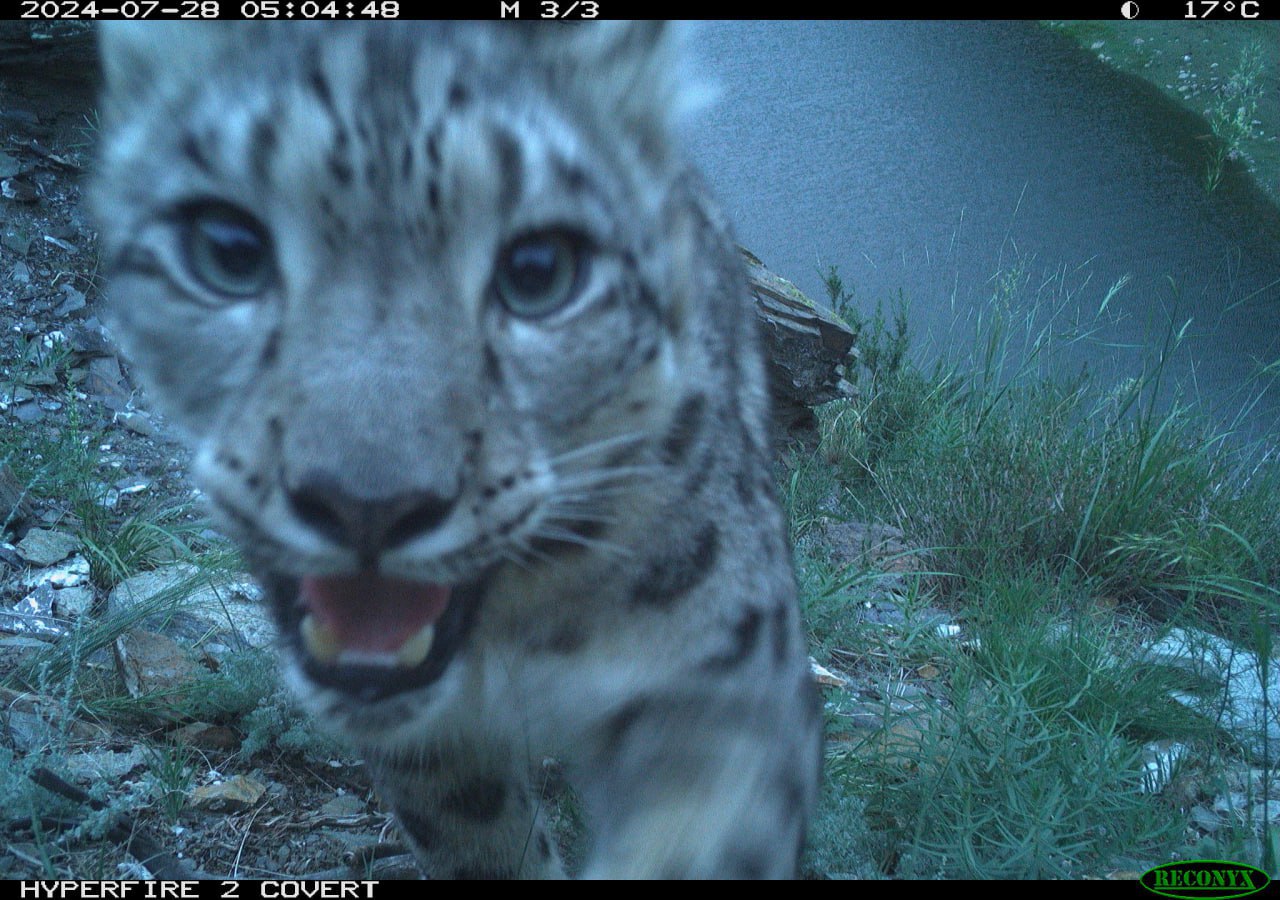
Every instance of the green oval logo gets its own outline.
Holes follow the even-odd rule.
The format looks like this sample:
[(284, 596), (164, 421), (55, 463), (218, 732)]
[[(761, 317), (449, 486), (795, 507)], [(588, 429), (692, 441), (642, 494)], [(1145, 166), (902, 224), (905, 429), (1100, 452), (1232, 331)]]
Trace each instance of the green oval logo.
[(1140, 878), (1140, 883), (1149, 890), (1161, 896), (1183, 900), (1227, 900), (1249, 895), (1265, 889), (1271, 880), (1265, 871), (1242, 863), (1217, 860), (1194, 860), (1168, 863), (1149, 869)]

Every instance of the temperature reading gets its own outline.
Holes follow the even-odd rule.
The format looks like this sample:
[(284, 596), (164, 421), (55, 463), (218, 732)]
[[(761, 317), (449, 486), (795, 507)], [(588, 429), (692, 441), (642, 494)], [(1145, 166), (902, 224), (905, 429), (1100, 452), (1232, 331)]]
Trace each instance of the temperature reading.
[(1261, 14), (1261, 0), (1187, 0), (1185, 19), (1207, 19), (1213, 17), (1216, 11), (1218, 19), (1228, 16), (1235, 16), (1245, 19), (1258, 18)]

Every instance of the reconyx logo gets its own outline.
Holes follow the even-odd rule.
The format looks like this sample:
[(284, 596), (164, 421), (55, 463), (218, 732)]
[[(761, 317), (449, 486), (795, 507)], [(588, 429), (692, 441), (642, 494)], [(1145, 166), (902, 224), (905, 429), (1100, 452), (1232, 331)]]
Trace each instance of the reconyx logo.
[(1163, 864), (1147, 871), (1140, 877), (1140, 883), (1153, 893), (1166, 897), (1184, 900), (1224, 900), (1246, 896), (1263, 890), (1271, 880), (1266, 872), (1242, 863), (1214, 860), (1195, 860)]

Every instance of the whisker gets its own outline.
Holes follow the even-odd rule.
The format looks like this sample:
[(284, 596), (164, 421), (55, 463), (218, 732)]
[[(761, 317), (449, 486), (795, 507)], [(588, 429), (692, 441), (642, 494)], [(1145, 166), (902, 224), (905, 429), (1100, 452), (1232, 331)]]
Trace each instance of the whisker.
[(515, 554), (514, 558), (523, 567), (527, 568), (537, 564), (545, 564), (552, 561), (548, 556), (538, 551), (532, 546), (527, 538), (522, 536), (517, 539), (503, 551), (504, 555), (508, 553)]
[(549, 524), (544, 524), (537, 529), (534, 536), (541, 539), (576, 545), (604, 554), (622, 557), (630, 557), (634, 555), (632, 550), (612, 542), (586, 537), (568, 529)]
[(501, 558), (506, 562), (526, 570), (530, 569), (535, 561), (531, 558), (533, 554), (532, 548), (521, 546), (509, 545), (504, 547), (501, 553)]
[(608, 525), (617, 524), (620, 520), (618, 516), (593, 509), (575, 509), (572, 505), (557, 502), (547, 517), (548, 521), (563, 521), (596, 523)]
[(649, 479), (655, 473), (651, 470), (630, 468), (626, 470), (594, 470), (583, 472), (561, 474), (557, 487), (560, 492), (577, 492), (602, 495), (607, 492), (614, 495), (634, 491), (637, 485)]
[(580, 447), (574, 448), (551, 458), (550, 463), (554, 466), (563, 462), (568, 462), (604, 453), (617, 448), (640, 443), (644, 440), (645, 434), (638, 432), (631, 432), (603, 439)]

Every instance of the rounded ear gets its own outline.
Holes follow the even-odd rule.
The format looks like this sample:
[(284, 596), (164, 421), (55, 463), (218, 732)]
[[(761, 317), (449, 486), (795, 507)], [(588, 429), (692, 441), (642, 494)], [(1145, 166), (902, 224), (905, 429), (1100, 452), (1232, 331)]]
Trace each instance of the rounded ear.
[(133, 99), (147, 96), (159, 85), (177, 76), (181, 82), (207, 71), (209, 63), (235, 40), (234, 23), (225, 22), (125, 21), (106, 21), (100, 23), (98, 32), (99, 52), (108, 97), (114, 102), (126, 104)]
[(665, 138), (683, 117), (713, 100), (714, 90), (694, 73), (686, 48), (694, 28), (690, 23), (601, 21), (560, 23), (555, 28), (541, 22), (526, 32), (535, 50), (567, 90), (588, 95), (596, 108), (618, 113), (624, 123), (644, 136)]

